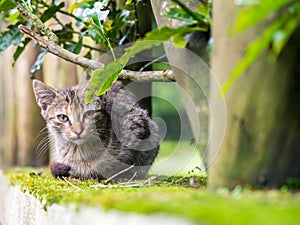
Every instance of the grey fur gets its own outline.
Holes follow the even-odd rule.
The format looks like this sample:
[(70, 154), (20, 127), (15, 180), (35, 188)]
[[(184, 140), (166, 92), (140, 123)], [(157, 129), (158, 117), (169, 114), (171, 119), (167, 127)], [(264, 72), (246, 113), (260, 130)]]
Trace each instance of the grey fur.
[(139, 179), (144, 178), (158, 153), (159, 143), (157, 135), (158, 131), (157, 125), (151, 120), (146, 110), (142, 109), (136, 101), (134, 95), (123, 87), (121, 82), (116, 82), (109, 91), (99, 97), (96, 96), (94, 102), (88, 105), (84, 103), (84, 96), (85, 90), (79, 86), (70, 87), (65, 89), (54, 89), (37, 80), (33, 80), (33, 87), (37, 102), (41, 109), (41, 113), (46, 121), (49, 132), (54, 142), (54, 148), (52, 155), (51, 171), (54, 176), (70, 176), (80, 178), (96, 178), (100, 179), (107, 178), (133, 165), (135, 165), (132, 169), (120, 174), (117, 178), (129, 178), (133, 177)]

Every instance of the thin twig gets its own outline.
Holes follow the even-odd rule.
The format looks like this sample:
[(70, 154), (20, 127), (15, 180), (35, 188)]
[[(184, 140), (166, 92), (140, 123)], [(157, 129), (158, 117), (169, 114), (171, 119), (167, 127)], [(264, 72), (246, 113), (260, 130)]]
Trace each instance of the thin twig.
[(136, 165), (133, 165), (129, 166), (129, 167), (122, 170), (112, 176), (105, 181), (106, 184), (111, 180), (120, 175), (126, 172), (134, 167)]
[(100, 184), (89, 186), (92, 188), (118, 188), (122, 187), (127, 188), (135, 187), (139, 187), (142, 186), (138, 183), (132, 183), (134, 184), (122, 185), (117, 184), (113, 185), (110, 185)]
[(31, 30), (27, 27), (23, 25), (20, 25), (19, 28), (21, 32), (22, 32), (38, 43), (41, 47), (45, 49), (49, 52), (67, 61), (72, 62), (78, 65), (80, 65), (86, 68), (89, 68), (93, 70), (104, 67), (104, 64), (82, 57), (66, 50), (61, 47), (54, 42), (53, 41), (49, 41), (43, 38), (38, 34)]
[(166, 57), (166, 54), (164, 54), (162, 55), (157, 58), (156, 58), (153, 60), (145, 64), (144, 66), (139, 69), (140, 72), (145, 70), (147, 67), (152, 65), (153, 64)]
[(144, 185), (148, 183), (149, 186), (151, 181), (156, 179), (158, 177), (156, 176), (152, 176), (150, 177), (146, 180), (141, 183)]
[[(41, 47), (45, 49), (49, 52), (65, 60), (89, 69), (94, 70), (105, 67), (105, 65), (96, 61), (92, 60), (86, 58), (73, 53), (66, 50), (53, 41), (45, 39), (24, 25), (20, 25), (19, 28), (21, 32), (22, 32), (33, 40), (37, 42)], [(126, 70), (122, 70), (119, 76), (120, 79), (126, 79), (132, 81), (136, 81), (141, 82), (148, 81), (169, 82), (175, 81), (172, 70), (156, 71), (144, 71), (142, 72)]]
[(78, 190), (80, 190), (80, 188), (75, 185), (69, 181), (68, 181), (66, 177), (62, 177), (64, 181), (65, 181), (71, 186)]
[(125, 188), (138, 187), (142, 187), (146, 185), (150, 185), (151, 184), (150, 182), (158, 177), (154, 176), (152, 176), (146, 180), (140, 181), (130, 182), (126, 182), (115, 184), (103, 184), (91, 185), (90, 188)]
[(179, 179), (175, 180), (174, 181), (173, 179), (172, 184), (176, 184), (184, 180), (184, 179), (188, 178), (188, 176), (184, 176)]
[(18, 3), (17, 8), (20, 13), (20, 15), (28, 21), (32, 22), (32, 23), (36, 28), (40, 30), (40, 32), (46, 35), (50, 41), (57, 42), (58, 42), (58, 38), (56, 34), (47, 26), (34, 14), (28, 9), (21, 4), (19, 4)]
[(132, 177), (127, 181), (130, 182), (136, 177), (137, 173), (138, 172), (135, 172)]

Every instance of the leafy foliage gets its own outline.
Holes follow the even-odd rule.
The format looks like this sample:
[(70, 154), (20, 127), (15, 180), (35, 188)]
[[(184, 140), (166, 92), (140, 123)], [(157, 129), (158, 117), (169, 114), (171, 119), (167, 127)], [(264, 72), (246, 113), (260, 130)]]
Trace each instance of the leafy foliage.
[[(141, 1), (127, 1), (125, 6), (119, 7), (116, 2), (105, 0), (85, 0), (73, 3), (66, 11), (64, 2), (58, 3), (54, 1), (49, 2), (40, 0), (21, 1), (17, 4), (11, 0), (0, 0), (0, 11), (9, 23), (14, 24), (9, 26), (7, 31), (3, 32), (0, 37), (0, 51), (3, 51), (11, 45), (18, 45), (14, 54), (15, 61), (19, 58), (30, 39), (24, 38), (18, 29), (18, 25), (24, 23), (24, 19), (19, 15), (25, 13), (18, 7), (19, 12), (14, 11), (15, 7), (20, 6), (26, 11), (34, 14), (34, 20), (40, 20), (42, 24), (47, 21), (51, 20), (51, 26), (55, 25), (56, 27), (53, 31), (56, 40), (67, 50), (76, 54), (85, 53), (85, 57), (91, 58), (91, 51), (97, 51), (101, 52), (110, 50), (115, 61), (102, 68), (94, 72), (89, 85), (90, 90), (87, 94), (86, 98), (86, 102), (91, 102), (94, 94), (99, 95), (103, 94), (109, 89), (131, 57), (140, 52), (161, 44), (165, 41), (170, 40), (178, 47), (183, 47), (187, 44), (185, 38), (187, 34), (197, 31), (207, 31), (211, 25), (211, 4), (207, 2), (199, 4), (199, 7), (194, 11), (190, 9), (179, 0), (172, 0), (174, 6), (165, 15), (171, 18), (176, 19), (186, 22), (181, 26), (174, 29), (167, 27), (163, 27), (148, 33), (143, 40), (135, 40), (139, 37), (137, 25), (135, 7)], [(132, 41), (136, 41), (133, 46), (127, 49), (123, 56), (117, 59), (114, 53), (113, 48), (119, 45)], [(42, 66), (44, 51), (40, 55), (31, 71), (34, 72)], [(73, 22), (63, 23), (58, 15), (62, 14), (72, 19)], [(54, 40), (50, 36), (39, 27), (36, 27), (49, 39)], [(31, 24), (27, 24), (32, 30), (36, 29), (35, 22)], [(94, 43), (98, 44), (96, 49)]]
[(11, 45), (19, 45), (21, 42), (23, 35), (24, 34), (20, 33), (17, 25), (11, 25), (13, 26), (9, 26), (7, 31), (2, 32), (0, 38), (0, 52), (4, 51), (7, 48)]
[(139, 53), (143, 51), (161, 45), (164, 41), (172, 40), (176, 47), (186, 47), (186, 42), (185, 37), (186, 35), (196, 31), (206, 31), (210, 28), (211, 24), (211, 18), (210, 14), (211, 6), (209, 3), (205, 4), (200, 4), (196, 12), (192, 11), (178, 0), (172, 0), (175, 2), (182, 8), (180, 9), (175, 7), (170, 9), (166, 14), (167, 16), (189, 22), (185, 25), (178, 27), (179, 28), (162, 27), (156, 30), (147, 33), (145, 37), (141, 40), (137, 40), (132, 46), (127, 48), (124, 55), (117, 60), (117, 62), (112, 62), (111, 64), (107, 64), (104, 68), (97, 70), (94, 72), (89, 86), (90, 90), (87, 94), (85, 99), (87, 104), (93, 101), (93, 94), (100, 95), (106, 92), (117, 78), (119, 74), (126, 65), (130, 58)]
[(231, 76), (222, 87), (222, 92), (225, 93), (237, 79), (265, 50), (269, 51), (270, 58), (273, 63), (280, 54), (290, 38), (300, 25), (300, 1), (286, 0), (273, 1), (269, 0), (261, 0), (260, 4), (256, 4), (249, 8), (241, 10), (238, 16), (235, 26), (232, 31), (233, 34), (241, 32), (258, 23), (264, 21), (271, 16), (277, 15), (275, 19), (267, 26), (262, 35), (248, 45), (246, 50), (245, 57), (240, 61), (238, 63), (232, 72)]
[(89, 86), (90, 90), (87, 94), (85, 99), (87, 104), (93, 102), (93, 95), (95, 94), (99, 96), (106, 92), (111, 86), (127, 63), (131, 57), (143, 51), (161, 45), (165, 41), (172, 39), (175, 45), (179, 47), (183, 47), (187, 44), (184, 38), (185, 35), (194, 31), (202, 31), (206, 29), (199, 27), (190, 27), (182, 26), (174, 29), (167, 27), (163, 27), (154, 31), (147, 33), (146, 37), (142, 40), (137, 40), (132, 46), (127, 48), (125, 54), (120, 58), (118, 60), (108, 64), (103, 68), (99, 69), (94, 72)]
[(85, 98), (85, 102), (87, 103), (91, 103), (94, 99), (94, 94), (98, 95), (99, 96), (103, 94), (111, 87), (113, 83), (117, 80), (118, 76), (122, 70), (122, 66), (118, 61), (114, 61), (111, 63), (107, 64), (104, 68), (95, 70), (92, 77), (90, 81), (89, 90), (86, 94)]
[(202, 4), (201, 5), (200, 3), (196, 10), (197, 11), (193, 11), (180, 1), (178, 0), (170, 0), (180, 7), (180, 8), (175, 7), (171, 7), (170, 9), (165, 15), (171, 18), (187, 22), (190, 25), (195, 25), (208, 28), (211, 26), (211, 4), (210, 2), (206, 2)]
[[(30, 41), (30, 39), (25, 39), (18, 29), (18, 25), (23, 24), (27, 22), (21, 17), (19, 12), (15, 10), (17, 6), (21, 6), (25, 9), (33, 13), (41, 22), (45, 22), (51, 19), (50, 28), (55, 26), (53, 32), (57, 35), (59, 42), (65, 49), (77, 54), (84, 52), (89, 52), (84, 55), (90, 56), (92, 51), (104, 52), (118, 45), (120, 39), (123, 38), (123, 32), (127, 32), (127, 27), (132, 28), (132, 24), (137, 23), (133, 20), (129, 19), (127, 10), (117, 9), (117, 6), (106, 0), (96, 1), (98, 0), (85, 0), (72, 4), (68, 10), (64, 10), (65, 2), (56, 3), (56, 1), (49, 2), (40, 0), (22, 1), (17, 2), (12, 0), (0, 0), (0, 14), (8, 23), (6, 30), (0, 34), (0, 52), (12, 45), (18, 46), (14, 54), (14, 61), (16, 61), (22, 53), (25, 47)], [(72, 22), (64, 23), (60, 20), (59, 13), (69, 17)], [(31, 30), (36, 30), (34, 24), (27, 24)], [(93, 47), (93, 42), (99, 44), (97, 48)]]
[(45, 22), (52, 18), (54, 15), (55, 17), (56, 12), (57, 12), (62, 9), (65, 5), (65, 4), (66, 3), (62, 2), (58, 5), (50, 5), (48, 9), (47, 8), (43, 14), (42, 14), (40, 19), (41, 19), (42, 22)]
[(19, 45), (15, 51), (13, 55), (14, 63), (15, 63), (24, 50), (28, 43), (30, 42), (30, 38), (26, 38), (22, 41), (21, 45), (20, 43)]
[(10, 10), (14, 8), (15, 8), (16, 4), (17, 3), (13, 0), (1, 0), (0, 3), (0, 11), (5, 11)]

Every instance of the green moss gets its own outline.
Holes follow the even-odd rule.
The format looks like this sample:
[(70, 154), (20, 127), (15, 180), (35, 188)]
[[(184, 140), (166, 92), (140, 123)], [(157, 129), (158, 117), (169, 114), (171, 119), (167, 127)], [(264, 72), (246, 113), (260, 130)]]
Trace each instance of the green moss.
[(178, 177), (166, 178), (160, 178), (151, 181), (151, 184), (133, 188), (131, 187), (116, 187), (120, 184), (109, 184), (105, 186), (107, 188), (91, 188), (92, 185), (99, 184), (95, 180), (81, 181), (73, 179), (61, 180), (52, 178), (47, 170), (40, 170), (22, 169), (22, 170), (7, 171), (7, 178), (11, 185), (18, 185), (23, 192), (26, 191), (37, 197), (46, 207), (54, 203), (67, 204), (87, 205), (91, 206), (100, 205), (106, 210), (115, 209), (127, 212), (136, 212), (146, 214), (158, 212), (181, 216), (203, 224), (213, 224), (248, 225), (262, 224), (266, 225), (270, 224), (290, 225), (299, 223), (300, 219), (300, 195), (296, 193), (283, 192), (270, 190), (266, 191), (259, 191), (243, 190), (239, 186), (232, 192), (223, 194), (209, 193), (205, 190), (206, 179), (202, 177), (194, 177), (194, 186), (189, 186), (190, 178), (182, 178)]

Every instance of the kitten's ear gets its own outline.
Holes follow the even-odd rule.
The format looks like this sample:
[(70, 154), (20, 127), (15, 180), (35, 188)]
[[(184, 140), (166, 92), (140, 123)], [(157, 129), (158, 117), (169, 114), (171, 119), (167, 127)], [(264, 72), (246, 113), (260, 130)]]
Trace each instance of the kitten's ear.
[(33, 80), (33, 88), (37, 103), (42, 110), (46, 110), (48, 106), (49, 105), (50, 105), (58, 94), (56, 90), (46, 85), (42, 82), (37, 80)]

